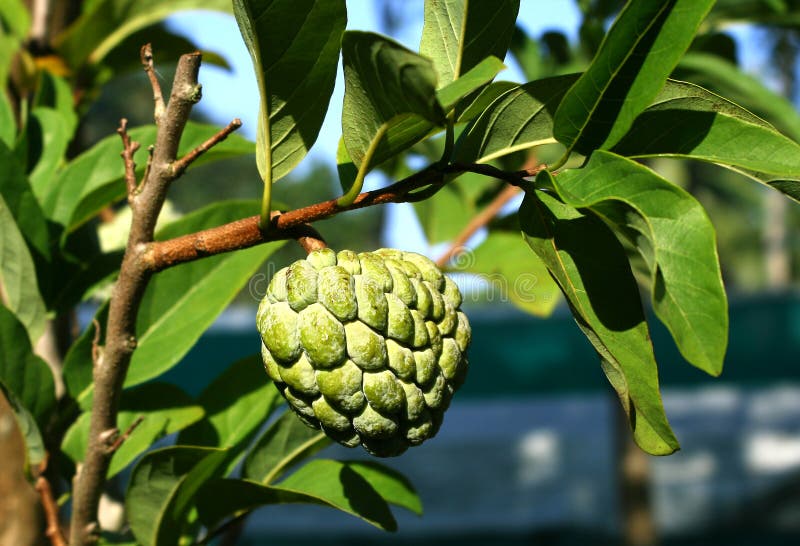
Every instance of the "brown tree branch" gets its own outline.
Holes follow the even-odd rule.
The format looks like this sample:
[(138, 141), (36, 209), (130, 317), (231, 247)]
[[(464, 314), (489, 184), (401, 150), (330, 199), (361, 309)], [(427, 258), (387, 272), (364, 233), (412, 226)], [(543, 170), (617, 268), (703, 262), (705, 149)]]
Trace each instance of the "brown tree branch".
[(159, 125), (165, 109), (165, 105), (161, 88), (155, 71), (153, 59), (152, 47), (150, 43), (143, 45), (140, 51), (140, 57), (146, 73), (150, 81), (153, 90), (154, 102), (154, 118), (156, 125)]
[(135, 325), (140, 302), (153, 271), (144, 265), (142, 257), (148, 244), (152, 242), (155, 225), (170, 183), (175, 177), (173, 164), (176, 160), (178, 144), (192, 107), (200, 99), (200, 86), (197, 81), (201, 56), (197, 53), (182, 56), (178, 63), (169, 102), (159, 117), (160, 88), (152, 72), (152, 51), (147, 47), (142, 50), (143, 62), (154, 89), (158, 127), (150, 169), (129, 201), (133, 215), (128, 243), (110, 302), (102, 357), (93, 368), (94, 391), (87, 450), (82, 467), (76, 476), (70, 534), (70, 545), (75, 546), (94, 545), (99, 537), (97, 511), (113, 450), (108, 448), (116, 439), (118, 406), (124, 380), (137, 342)]
[(220, 142), (226, 139), (229, 134), (241, 127), (242, 123), (239, 118), (235, 118), (228, 125), (180, 159), (174, 162), (173, 167), (173, 173), (175, 177), (182, 175), (191, 163), (211, 148)]
[(144, 420), (144, 416), (140, 415), (134, 420), (124, 433), (118, 434), (111, 444), (110, 443), (109, 449), (112, 453), (117, 451), (122, 445), (130, 436), (133, 432)]
[(44, 509), (47, 525), (45, 533), (53, 546), (67, 546), (65, 539), (60, 527), (58, 512), (58, 507), (53, 497), (52, 489), (48, 480), (43, 476), (39, 476), (36, 482), (35, 489), (40, 495), (42, 505)]
[(448, 167), (441, 169), (430, 167), (385, 188), (359, 194), (352, 204), (345, 206), (338, 205), (337, 198), (282, 213), (272, 215), (269, 229), (262, 231), (259, 227), (260, 216), (253, 216), (209, 229), (164, 241), (150, 243), (143, 254), (142, 259), (146, 267), (153, 272), (162, 270), (179, 264), (209, 256), (250, 247), (267, 242), (305, 237), (310, 223), (342, 212), (379, 204), (394, 202), (404, 202), (411, 192), (422, 187), (441, 183), (445, 173), (456, 172)]
[(120, 154), (124, 161), (125, 173), (124, 177), (126, 182), (127, 192), (128, 198), (131, 199), (136, 191), (137, 184), (135, 172), (136, 165), (134, 159), (135, 152), (139, 149), (140, 143), (131, 140), (127, 130), (127, 119), (123, 118), (117, 131), (121, 138), (123, 145), (123, 149)]

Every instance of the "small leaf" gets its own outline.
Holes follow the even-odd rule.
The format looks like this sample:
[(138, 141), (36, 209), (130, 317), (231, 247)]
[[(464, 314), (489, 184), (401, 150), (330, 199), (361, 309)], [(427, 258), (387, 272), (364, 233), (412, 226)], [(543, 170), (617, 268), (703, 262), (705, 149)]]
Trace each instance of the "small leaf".
[(226, 450), (192, 446), (172, 446), (148, 452), (134, 467), (126, 495), (125, 504), (131, 530), (139, 543), (145, 546), (177, 546), (182, 535), (190, 526), (189, 516), (198, 490), (210, 480), (217, 477), (228, 455)]
[(468, 162), (486, 162), (498, 157), (543, 144), (556, 142), (553, 136), (553, 117), (560, 102), (569, 88), (576, 80), (575, 74), (544, 79), (528, 83), (505, 92), (496, 99), (464, 129), (457, 142), (455, 152), (455, 161)]
[[(610, 229), (592, 215), (586, 215), (546, 194), (527, 192), (520, 210), (520, 224), (527, 243), (546, 265), (567, 299), (576, 321), (599, 355), (603, 371), (616, 391), (627, 414), (637, 444), (648, 453), (662, 455), (674, 452), (679, 446), (665, 415), (659, 391), (657, 367), (636, 283), (623, 248)], [(544, 170), (537, 178), (537, 185), (548, 186), (552, 184), (552, 176)]]
[(46, 363), (34, 353), (23, 325), (12, 312), (0, 303), (0, 381), (16, 396), (19, 401), (33, 416), (41, 430), (47, 423), (47, 419), (55, 403), (55, 389), (52, 373)]
[(721, 373), (727, 342), (728, 324), (727, 301), (722, 281), (713, 226), (701, 205), (685, 191), (661, 178), (648, 168), (609, 152), (596, 151), (583, 168), (565, 171), (555, 178), (555, 187), (564, 201), (571, 206), (590, 209), (623, 234), (636, 248), (644, 248), (642, 255), (650, 270), (653, 307), (657, 315), (670, 331), (684, 357), (695, 366), (715, 376)]
[(275, 409), (283, 400), (278, 391), (264, 373), (263, 364), (260, 355), (254, 355), (240, 360), (231, 365), (200, 394), (197, 401), (205, 410), (206, 416), (204, 420), (185, 430), (178, 437), (178, 444), (204, 445), (216, 447), (228, 448), (231, 460), (228, 471), (237, 463), (236, 457), (247, 448), (253, 438)]
[[(174, 385), (153, 382), (123, 391), (116, 425), (122, 435), (138, 418), (142, 418), (141, 422), (113, 455), (108, 472), (107, 477), (112, 477), (124, 469), (161, 437), (180, 431), (203, 417), (204, 411), (183, 391)], [(67, 431), (62, 442), (61, 450), (76, 462), (82, 462), (85, 456), (89, 434), (90, 412), (83, 412)]]
[(469, 261), (463, 270), (479, 274), (481, 279), (489, 285), (491, 301), (509, 301), (524, 311), (544, 318), (551, 314), (559, 300), (559, 287), (550, 276), (545, 265), (530, 249), (517, 232), (492, 231), (484, 241), (471, 253)]
[[(245, 458), (242, 476), (247, 479), (269, 484), (281, 477), (284, 472), (300, 461), (316, 453), (331, 443), (325, 434), (304, 424), (292, 411), (287, 410), (260, 436)], [(274, 386), (270, 385), (273, 390), (277, 391)]]
[(46, 452), (43, 440), (41, 434), (34, 417), (10, 389), (5, 386), (4, 382), (0, 379), (0, 396), (5, 396), (9, 403), (14, 413), (17, 425), (22, 436), (25, 446), (25, 461), (24, 470), (28, 479), (33, 481), (33, 476), (37, 473), (39, 467), (46, 457)]
[[(344, 34), (342, 45), (345, 85), (345, 92), (342, 116), (343, 137), (347, 150), (355, 165), (360, 166), (370, 148), (376, 149), (369, 165), (374, 166), (406, 149), (426, 135), (433, 125), (444, 125), (445, 113), (436, 96), (436, 76), (431, 61), (380, 35), (365, 32), (349, 31)], [(377, 145), (372, 142), (377, 139)]]
[(24, 239), (4, 198), (0, 194), (0, 291), (3, 295), (3, 301), (24, 325), (26, 342), (31, 345), (35, 344), (44, 332), (46, 320), (46, 310), (40, 294), (34, 264)]
[(438, 75), (439, 88), (458, 79), (489, 56), (503, 60), (510, 43), (519, 7), (519, 0), (503, 0), (491, 2), (476, 0), (425, 0), (424, 21), (420, 46), (420, 54), (430, 58)]
[(690, 44), (698, 27), (713, 5), (714, 0), (674, 0), (667, 2), (654, 2), (634, 0), (627, 3), (606, 35), (591, 65), (565, 96), (555, 115), (554, 130), (556, 138), (566, 146), (586, 155), (592, 150), (612, 147), (627, 131), (636, 117), (654, 98)]
[(234, 13), (246, 46), (252, 58), (261, 97), (256, 149), (257, 165), (263, 180), (273, 182), (290, 172), (306, 154), (318, 136), (334, 86), (338, 58), (347, 18), (344, 0), (233, 0)]
[(437, 90), (437, 97), (445, 112), (451, 111), (461, 99), (475, 92), (485, 85), (492, 81), (495, 76), (501, 71), (506, 68), (500, 59), (490, 56), (479, 63), (458, 79)]
[[(89, 323), (81, 335), (73, 342), (64, 358), (63, 367), (63, 372), (66, 390), (72, 397), (77, 399), (81, 393), (91, 385), (93, 378), (93, 368), (92, 349), (93, 341), (97, 335), (95, 321), (100, 327), (102, 332), (106, 325), (108, 313), (108, 301), (96, 311), (93, 322)], [(88, 403), (83, 406), (84, 411), (90, 407)], [(102, 337), (97, 338), (102, 345)]]
[(277, 485), (271, 486), (245, 480), (217, 480), (202, 490), (198, 499), (198, 508), (203, 521), (210, 529), (228, 516), (268, 504), (303, 503), (329, 506), (358, 517), (384, 530), (393, 531), (397, 529), (397, 525), (387, 503), (370, 483), (359, 471), (368, 474), (371, 479), (386, 489), (388, 494), (399, 503), (413, 505), (406, 492), (388, 487), (373, 473), (365, 472), (363, 465), (354, 467), (350, 464), (322, 458), (306, 464)]
[(11, 105), (5, 93), (0, 93), (0, 141), (8, 147), (13, 147), (16, 140), (16, 123)]
[(73, 69), (86, 64), (97, 64), (113, 49), (131, 34), (142, 28), (165, 19), (170, 15), (178, 11), (196, 9), (215, 10), (230, 13), (230, 3), (226, 0), (173, 0), (169, 2), (158, 0), (98, 0), (87, 5), (87, 9), (61, 34), (55, 40), (56, 48)]

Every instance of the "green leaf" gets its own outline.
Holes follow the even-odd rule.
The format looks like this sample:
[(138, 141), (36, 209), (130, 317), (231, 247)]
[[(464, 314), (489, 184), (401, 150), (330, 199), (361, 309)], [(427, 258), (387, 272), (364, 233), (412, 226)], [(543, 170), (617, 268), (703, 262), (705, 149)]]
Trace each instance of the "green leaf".
[(553, 136), (553, 117), (560, 102), (569, 88), (576, 80), (575, 74), (544, 79), (528, 83), (507, 91), (498, 97), (464, 129), (457, 142), (455, 152), (455, 160), (462, 162), (485, 162), (521, 150), (544, 144), (556, 142)]
[(590, 209), (623, 234), (634, 245), (639, 248), (651, 274), (651, 293), (654, 310), (672, 334), (682, 355), (692, 364), (712, 375), (721, 374), (727, 343), (728, 323), (727, 302), (720, 271), (714, 229), (702, 206), (687, 192), (661, 178), (648, 168), (609, 152), (596, 151), (583, 168), (565, 171), (555, 178), (555, 186), (562, 199), (571, 206)]
[(24, 470), (29, 480), (33, 481), (33, 477), (39, 467), (46, 457), (46, 452), (43, 440), (41, 434), (34, 417), (11, 390), (0, 379), (0, 396), (5, 396), (9, 403), (14, 413), (16, 422), (23, 439), (25, 446), (25, 459)]
[(524, 241), (517, 232), (491, 231), (488, 236), (477, 248), (464, 258), (464, 267), (457, 269), (479, 274), (482, 280), (488, 283), (490, 301), (509, 301), (524, 311), (544, 318), (551, 314), (559, 300), (559, 287), (550, 276), (544, 263), (525, 245)]
[(197, 493), (206, 482), (218, 476), (228, 454), (226, 450), (192, 446), (173, 446), (148, 452), (134, 468), (126, 495), (125, 504), (131, 529), (137, 540), (143, 546), (177, 546), (182, 535), (193, 522), (189, 519)]
[(228, 0), (173, 0), (169, 2), (158, 0), (100, 0), (95, 2), (62, 33), (55, 38), (56, 48), (73, 69), (86, 64), (97, 64), (113, 49), (129, 36), (138, 30), (164, 19), (175, 12), (194, 9), (215, 10), (230, 13), (230, 4)]
[[(657, 367), (636, 283), (623, 248), (610, 229), (592, 215), (585, 215), (545, 193), (527, 192), (520, 210), (520, 224), (527, 243), (545, 264), (565, 295), (577, 323), (597, 351), (605, 374), (616, 391), (627, 414), (637, 444), (648, 453), (662, 455), (674, 452), (679, 446), (665, 415), (659, 391)], [(552, 184), (552, 176), (544, 170), (537, 178), (537, 185), (547, 186)]]
[[(125, 197), (124, 165), (119, 156), (121, 142), (118, 135), (112, 135), (100, 141), (91, 148), (71, 161), (54, 179), (52, 186), (34, 190), (43, 207), (45, 214), (53, 220), (66, 226), (69, 231), (73, 231), (94, 216), (103, 208)], [(233, 134), (201, 156), (192, 165), (192, 169), (203, 163), (254, 153), (253, 144), (240, 136)], [(184, 131), (178, 155), (187, 153), (204, 142), (218, 131), (218, 127), (189, 122)], [(140, 142), (144, 149), (155, 140), (156, 127), (149, 125), (129, 130), (131, 139)], [(139, 151), (137, 174), (143, 174), (145, 161), (141, 158), (146, 152)]]
[(55, 389), (52, 374), (47, 364), (40, 358), (34, 354), (24, 326), (11, 311), (0, 304), (0, 380), (18, 399), (25, 408), (32, 414), (40, 428), (44, 427), (55, 402)]
[(248, 453), (244, 461), (242, 477), (265, 484), (270, 484), (280, 478), (286, 470), (300, 461), (316, 453), (331, 443), (325, 434), (304, 424), (292, 411), (287, 410), (260, 436)]
[[(179, 435), (178, 444), (204, 445), (216, 447), (229, 448), (232, 458), (246, 449), (250, 441), (268, 419), (274, 410), (283, 400), (278, 391), (266, 376), (260, 355), (254, 355), (237, 361), (218, 377), (199, 395), (197, 401), (204, 409), (207, 416), (204, 420), (185, 430)], [(231, 464), (236, 464), (234, 458)]]
[(444, 125), (445, 113), (436, 96), (436, 75), (431, 61), (380, 35), (365, 32), (347, 31), (342, 42), (345, 88), (342, 118), (343, 136), (346, 148), (355, 165), (359, 167), (370, 149), (374, 151), (370, 163), (371, 168), (406, 149), (425, 136), (433, 125)]
[[(125, 385), (129, 387), (156, 377), (178, 363), (215, 319), (243, 287), (265, 259), (286, 242), (276, 242), (183, 264), (158, 273), (151, 280), (142, 299), (137, 320), (137, 348), (133, 355)], [(163, 240), (213, 227), (254, 214), (258, 211), (259, 204), (254, 201), (225, 201), (194, 212), (168, 225), (156, 234), (156, 239)], [(83, 392), (80, 401), (83, 407), (90, 402), (90, 392)]]
[(800, 192), (791, 186), (781, 185), (781, 181), (800, 178), (800, 145), (779, 133), (769, 125), (749, 112), (720, 97), (691, 84), (671, 82), (671, 96), (658, 101), (639, 116), (629, 132), (613, 149), (616, 154), (632, 157), (674, 157), (694, 159), (714, 163), (743, 173), (757, 180), (786, 192), (796, 200), (800, 200)]
[(20, 231), (31, 249), (45, 259), (50, 259), (50, 245), (47, 221), (25, 175), (24, 168), (18, 161), (13, 151), (2, 142), (0, 142), (0, 193), (12, 215)]
[(404, 488), (405, 484), (399, 485), (389, 476), (387, 485), (369, 469), (364, 470), (364, 465), (321, 459), (306, 464), (277, 485), (271, 486), (245, 480), (217, 480), (202, 490), (198, 499), (198, 509), (205, 524), (212, 528), (227, 516), (268, 504), (303, 503), (329, 506), (358, 517), (383, 530), (392, 531), (397, 530), (397, 525), (386, 501), (362, 473), (367, 474), (372, 481), (385, 489), (387, 494), (399, 503), (413, 504)]
[(5, 93), (0, 93), (0, 141), (8, 147), (12, 147), (14, 145), (16, 138), (16, 123), (11, 105)]
[(498, 58), (491, 56), (483, 60), (458, 79), (437, 90), (437, 97), (445, 112), (451, 111), (461, 99), (475, 92), (485, 85), (492, 81), (495, 76), (506, 67)]
[(406, 509), (421, 516), (423, 511), (422, 503), (415, 489), (408, 479), (397, 471), (382, 464), (372, 461), (350, 461), (344, 463), (368, 482), (383, 499), (389, 503)]
[(9, 307), (24, 325), (26, 341), (33, 346), (44, 332), (46, 321), (46, 310), (40, 294), (34, 264), (24, 239), (4, 198), (0, 194), (0, 291), (3, 295), (3, 303)]
[(412, 204), (430, 245), (453, 240), (462, 230), (477, 212), (477, 206), (464, 192), (463, 187), (470, 184), (483, 184), (486, 180), (480, 180), (481, 175), (466, 173), (447, 183), (431, 197)]
[[(123, 391), (116, 425), (122, 434), (140, 417), (142, 420), (113, 455), (108, 472), (108, 477), (114, 476), (130, 464), (156, 441), (166, 435), (181, 431), (204, 416), (203, 408), (198, 405), (183, 391), (174, 385), (154, 382)], [(85, 456), (89, 434), (90, 412), (83, 412), (67, 431), (62, 442), (61, 450), (76, 462), (82, 462)]]
[(31, 119), (26, 129), (29, 133), (36, 131), (36, 141), (39, 146), (38, 160), (30, 173), (30, 184), (35, 189), (45, 187), (52, 183), (56, 172), (63, 160), (69, 143), (73, 136), (73, 128), (67, 123), (63, 114), (51, 108), (37, 107), (31, 113)]
[(567, 147), (587, 155), (590, 150), (612, 147), (627, 131), (637, 115), (646, 108), (662, 87), (667, 78), (691, 42), (697, 29), (713, 4), (714, 0), (673, 0), (666, 2), (652, 2), (645, 0), (630, 0), (623, 9), (606, 35), (591, 65), (565, 96), (555, 115), (554, 124), (555, 137)]
[(27, 37), (31, 22), (30, 14), (23, 0), (5, 0), (0, 8), (0, 19), (4, 24), (0, 26), (8, 28), (12, 34), (23, 40)]
[(246, 46), (252, 58), (261, 97), (256, 149), (256, 157), (259, 171), (264, 181), (270, 183), (289, 173), (306, 154), (318, 136), (334, 86), (341, 41), (347, 19), (345, 1), (338, 0), (233, 0), (234, 13)]
[(688, 52), (681, 60), (678, 69), (681, 79), (688, 79), (725, 96), (733, 101), (765, 118), (782, 132), (800, 142), (800, 114), (792, 103), (784, 97), (768, 88), (757, 78), (744, 72), (734, 64), (713, 54), (693, 52)]
[(519, 87), (518, 83), (507, 81), (497, 81), (491, 83), (485, 87), (476, 95), (472, 97), (461, 106), (459, 114), (457, 118), (457, 122), (468, 122), (480, 115), (500, 96), (513, 89)]
[(344, 194), (351, 188), (357, 177), (358, 173), (358, 169), (354, 164), (348, 153), (344, 143), (344, 139), (340, 137), (337, 147), (336, 157), (337, 169), (340, 185)]
[(458, 79), (490, 55), (503, 60), (510, 43), (519, 7), (519, 0), (503, 0), (492, 2), (476, 0), (425, 0), (424, 21), (420, 46), (420, 54), (431, 59), (438, 76), (438, 86), (442, 87)]

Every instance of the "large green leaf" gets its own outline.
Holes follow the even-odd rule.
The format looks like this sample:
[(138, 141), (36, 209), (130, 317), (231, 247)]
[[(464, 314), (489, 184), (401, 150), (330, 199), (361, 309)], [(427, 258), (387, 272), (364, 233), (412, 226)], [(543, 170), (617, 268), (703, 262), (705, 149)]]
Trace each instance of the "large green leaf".
[(217, 477), (228, 456), (227, 450), (193, 446), (174, 446), (152, 451), (145, 455), (133, 469), (125, 501), (130, 527), (138, 542), (143, 546), (177, 546), (183, 534), (189, 532), (194, 523), (191, 513), (197, 493), (210, 479)]
[(715, 0), (672, 0), (664, 2), (654, 2), (647, 0), (631, 0), (624, 7), (604, 39), (591, 65), (565, 96), (555, 115), (554, 130), (556, 138), (569, 148), (588, 155), (591, 150), (613, 146), (628, 130), (636, 117), (654, 98), (677, 63), (690, 44), (698, 27), (712, 6)]
[(174, 0), (167, 2), (160, 0), (100, 0), (95, 2), (65, 31), (55, 38), (56, 48), (72, 67), (76, 68), (86, 64), (97, 64), (128, 36), (140, 29), (164, 19), (178, 11), (195, 9), (216, 10), (230, 13), (230, 0)]
[[(122, 146), (119, 136), (113, 135), (102, 140), (91, 148), (71, 161), (55, 178), (51, 186), (33, 189), (43, 205), (44, 212), (51, 219), (66, 226), (70, 232), (91, 218), (108, 205), (125, 197), (124, 164), (119, 155)], [(206, 162), (250, 154), (254, 151), (253, 144), (235, 133), (205, 153), (193, 163), (193, 168)], [(198, 146), (216, 133), (219, 129), (213, 126), (189, 122), (184, 131), (178, 155), (184, 154)], [(129, 130), (131, 139), (140, 142), (143, 150), (155, 140), (156, 126), (149, 125)], [(140, 151), (138, 155), (137, 175), (144, 171), (144, 152)]]
[(208, 446), (228, 448), (231, 458), (229, 469), (236, 464), (236, 457), (247, 448), (251, 440), (270, 416), (274, 410), (283, 400), (278, 391), (264, 373), (263, 363), (259, 354), (236, 361), (199, 394), (197, 401), (205, 410), (206, 418), (180, 433), (178, 440), (179, 444)]
[[(149, 283), (142, 300), (137, 319), (137, 348), (133, 355), (125, 385), (129, 387), (156, 377), (178, 363), (215, 319), (243, 287), (265, 259), (285, 243), (276, 242), (207, 258), (174, 267), (156, 274)], [(168, 225), (156, 234), (156, 239), (166, 239), (219, 225), (257, 213), (259, 206), (256, 201), (225, 201), (194, 212)], [(81, 403), (84, 407), (91, 401), (88, 388), (81, 396)]]
[[(184, 392), (174, 385), (153, 382), (124, 391), (120, 405), (117, 423), (120, 433), (124, 433), (139, 417), (143, 418), (141, 422), (132, 432), (115, 452), (111, 461), (107, 476), (113, 476), (125, 468), (162, 436), (180, 431), (203, 417), (204, 413), (203, 408), (198, 405)], [(61, 445), (62, 451), (76, 462), (83, 461), (86, 451), (89, 433), (90, 412), (84, 412), (67, 431)]]
[(442, 87), (455, 80), (478, 64), (488, 56), (492, 55), (502, 60), (508, 49), (519, 7), (519, 0), (504, 0), (489, 2), (478, 0), (425, 0), (424, 21), (420, 46), (420, 54), (430, 58), (438, 75), (438, 87)]
[(553, 133), (553, 117), (560, 102), (569, 88), (576, 81), (577, 75), (568, 75), (544, 79), (528, 83), (507, 91), (498, 97), (464, 129), (457, 142), (455, 152), (455, 160), (465, 162), (486, 162), (501, 156), (539, 145), (556, 142)]
[(50, 254), (49, 243), (49, 233), (46, 219), (26, 177), (23, 166), (19, 163), (13, 151), (2, 142), (0, 142), (0, 193), (16, 222), (18, 228), (28, 243), (29, 247), (44, 258), (49, 258)]
[(233, 0), (234, 13), (243, 38), (252, 58), (261, 96), (256, 151), (257, 164), (263, 180), (273, 182), (291, 171), (306, 154), (318, 136), (334, 86), (338, 58), (347, 18), (344, 0)]
[(550, 315), (559, 300), (559, 288), (549, 274), (546, 266), (536, 255), (531, 252), (518, 232), (493, 231), (474, 251), (464, 257), (465, 264), (457, 269), (478, 274), (482, 280), (488, 284), (488, 298), (492, 301), (510, 302), (522, 310), (537, 316), (545, 317)]
[[(545, 193), (527, 192), (520, 210), (520, 224), (526, 241), (548, 268), (567, 299), (576, 321), (599, 355), (604, 372), (617, 393), (626, 412), (637, 444), (648, 453), (662, 455), (674, 452), (679, 446), (665, 415), (659, 391), (657, 367), (636, 283), (623, 248), (610, 229), (592, 215), (585, 215)], [(538, 183), (545, 186), (552, 184), (552, 177), (545, 170), (537, 178)]]
[(31, 19), (30, 14), (23, 0), (5, 0), (0, 8), (0, 20), (4, 23), (0, 27), (6, 27), (14, 35), (22, 39), (26, 38), (31, 24)]
[(670, 96), (657, 101), (638, 117), (628, 134), (613, 149), (614, 153), (631, 157), (676, 157), (696, 159), (728, 167), (785, 192), (796, 200), (800, 200), (800, 194), (795, 187), (780, 182), (800, 179), (800, 144), (782, 135), (769, 125), (749, 112), (720, 97), (691, 84), (671, 81)]
[(410, 146), (425, 136), (432, 126), (445, 124), (445, 112), (436, 96), (436, 75), (431, 61), (380, 35), (365, 32), (349, 31), (344, 34), (342, 46), (345, 86), (345, 92), (342, 116), (343, 137), (346, 148), (355, 165), (359, 167), (370, 149), (374, 150), (369, 166), (375, 166)]
[(716, 55), (690, 51), (680, 61), (677, 72), (682, 79), (688, 79), (723, 95), (766, 119), (781, 131), (800, 142), (800, 115), (792, 102), (769, 88), (759, 79), (745, 72), (729, 61)]
[(0, 303), (0, 380), (17, 398), (21, 403), (34, 417), (40, 428), (43, 428), (55, 401), (54, 383), (51, 371), (45, 362), (34, 354), (24, 326), (11, 311)]
[(25, 338), (31, 344), (35, 344), (44, 332), (46, 321), (46, 310), (39, 291), (34, 263), (24, 239), (4, 198), (0, 194), (0, 290), (3, 302), (9, 307), (24, 325), (26, 333)]
[(701, 205), (685, 191), (661, 178), (651, 170), (630, 160), (608, 152), (596, 151), (584, 168), (566, 171), (555, 178), (555, 187), (564, 201), (574, 207), (589, 208), (620, 232), (639, 249), (651, 273), (651, 292), (654, 311), (671, 332), (683, 356), (692, 364), (712, 375), (721, 374), (728, 336), (727, 301), (720, 273), (714, 228)]
[(325, 434), (304, 424), (292, 411), (287, 410), (260, 436), (245, 458), (241, 477), (266, 484), (270, 484), (280, 478), (291, 466), (323, 449), (331, 443)]
[(418, 513), (421, 509), (420, 501), (406, 479), (395, 472), (381, 465), (358, 462), (345, 462), (323, 459), (318, 459), (306, 464), (277, 485), (271, 486), (245, 480), (217, 480), (202, 490), (198, 499), (198, 507), (202, 519), (208, 526), (213, 527), (228, 516), (268, 504), (305, 503), (329, 506), (354, 515), (384, 530), (393, 531), (398, 527), (386, 501), (405, 507)]

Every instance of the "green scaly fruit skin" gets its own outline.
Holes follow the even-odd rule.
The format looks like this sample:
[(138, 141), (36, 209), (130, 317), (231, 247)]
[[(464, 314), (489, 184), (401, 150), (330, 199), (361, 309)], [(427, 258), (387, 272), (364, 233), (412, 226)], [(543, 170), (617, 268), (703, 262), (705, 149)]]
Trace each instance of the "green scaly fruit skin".
[(394, 456), (436, 435), (453, 394), (465, 378), (468, 365), (466, 353), (471, 337), (469, 322), (460, 308), (462, 298), (456, 284), (423, 255), (391, 249), (382, 249), (367, 253), (321, 249), (275, 273), (257, 312), (257, 327), (262, 339), (262, 355), (267, 373), (299, 417), (309, 426), (323, 430), (331, 438), (348, 447), (362, 446), (375, 456)]

